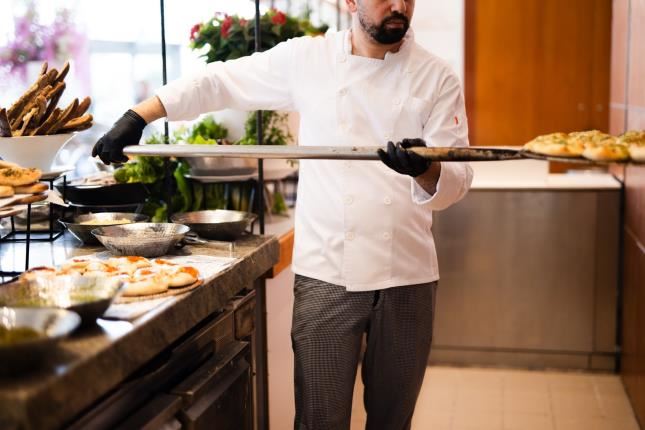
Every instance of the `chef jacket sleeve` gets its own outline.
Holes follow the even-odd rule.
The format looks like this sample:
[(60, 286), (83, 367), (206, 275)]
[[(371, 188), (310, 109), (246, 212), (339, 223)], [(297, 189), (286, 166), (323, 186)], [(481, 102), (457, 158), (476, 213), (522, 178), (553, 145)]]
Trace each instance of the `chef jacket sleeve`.
[[(461, 147), (469, 147), (468, 136), (468, 128), (463, 95), (458, 78), (453, 74), (449, 74), (443, 82), (428, 119), (424, 126), (423, 137), (428, 146), (446, 147), (450, 146)], [(468, 163), (460, 162), (443, 162), (441, 166), (441, 174), (434, 194), (427, 193), (415, 180), (411, 179), (412, 198), (415, 203), (421, 205), (427, 205), (430, 210), (443, 210), (462, 199), (469, 190), (473, 177), (473, 172)]]
[(156, 93), (165, 109), (169, 120), (191, 120), (203, 113), (229, 108), (241, 110), (293, 110), (291, 85), (292, 79), (293, 61), (296, 57), (295, 49), (307, 38), (296, 38), (281, 43), (269, 50), (234, 60), (210, 63), (202, 70), (194, 75), (176, 80), (158, 89)]

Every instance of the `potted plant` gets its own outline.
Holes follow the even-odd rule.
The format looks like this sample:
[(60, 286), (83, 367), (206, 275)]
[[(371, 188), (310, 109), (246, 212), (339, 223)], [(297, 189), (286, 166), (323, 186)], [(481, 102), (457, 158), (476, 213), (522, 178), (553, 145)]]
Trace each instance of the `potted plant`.
[[(255, 20), (248, 20), (242, 17), (218, 13), (213, 18), (202, 23), (195, 24), (190, 30), (190, 47), (195, 50), (204, 50), (202, 56), (208, 63), (218, 61), (226, 61), (252, 54), (255, 50)], [(291, 38), (307, 35), (321, 35), (329, 28), (325, 25), (318, 27), (312, 25), (308, 18), (299, 18), (288, 15), (276, 9), (270, 9), (259, 18), (261, 46), (259, 50), (263, 51)], [(287, 115), (264, 112), (263, 126), (264, 144), (287, 144), (291, 142), (292, 138), (288, 131), (278, 132), (280, 130), (287, 130)], [(256, 144), (256, 126), (252, 123), (256, 120), (253, 112), (247, 119), (242, 136), (236, 143), (249, 144)]]

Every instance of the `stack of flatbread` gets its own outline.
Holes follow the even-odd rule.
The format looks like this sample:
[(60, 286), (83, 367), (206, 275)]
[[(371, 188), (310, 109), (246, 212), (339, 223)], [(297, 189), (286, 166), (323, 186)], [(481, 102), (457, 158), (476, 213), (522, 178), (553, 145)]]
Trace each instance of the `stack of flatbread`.
[(48, 69), (48, 63), (45, 62), (36, 81), (8, 109), (0, 108), (0, 137), (13, 137), (58, 134), (84, 130), (91, 127), (93, 119), (91, 114), (86, 113), (90, 106), (91, 100), (88, 96), (80, 101), (76, 97), (66, 108), (59, 108), (58, 104), (66, 86), (64, 80), (68, 73), (70, 68), (69, 62), (66, 62), (60, 71), (54, 68)]
[(47, 196), (46, 192), (49, 188), (47, 184), (38, 182), (42, 176), (42, 172), (38, 169), (34, 168), (24, 168), (12, 163), (0, 160), (0, 199), (14, 197), (18, 197), (9, 204), (24, 204), (33, 203), (38, 201), (45, 200)]
[(618, 137), (594, 130), (592, 131), (565, 133), (555, 133), (537, 137), (523, 146), (525, 150), (542, 155), (575, 158), (584, 158), (595, 161), (622, 162), (631, 160), (639, 162), (645, 162), (645, 131), (630, 131)]
[(74, 258), (55, 271), (57, 275), (78, 274), (85, 276), (116, 276), (122, 278), (124, 282), (122, 295), (128, 297), (153, 295), (167, 292), (171, 289), (185, 288), (194, 284), (199, 281), (199, 271), (191, 266), (177, 264), (167, 260), (161, 259), (150, 260), (139, 256), (127, 256), (123, 257), (115, 257), (104, 260), (88, 258)]

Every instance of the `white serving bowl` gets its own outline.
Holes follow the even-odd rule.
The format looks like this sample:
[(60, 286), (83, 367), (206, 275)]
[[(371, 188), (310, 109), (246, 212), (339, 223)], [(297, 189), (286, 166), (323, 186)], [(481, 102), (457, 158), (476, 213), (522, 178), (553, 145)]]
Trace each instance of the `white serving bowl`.
[(59, 150), (77, 134), (75, 133), (69, 133), (65, 134), (61, 134), (38, 136), (8, 137), (4, 138), (0, 138), (0, 155), (4, 160), (16, 163), (23, 167), (34, 168), (38, 168), (45, 172), (50, 170), (53, 163)]

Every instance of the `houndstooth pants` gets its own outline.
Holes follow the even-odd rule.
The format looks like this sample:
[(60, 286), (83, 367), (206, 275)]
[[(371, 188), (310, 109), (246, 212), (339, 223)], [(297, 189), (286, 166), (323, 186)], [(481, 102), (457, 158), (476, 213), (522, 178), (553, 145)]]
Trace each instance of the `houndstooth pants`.
[(367, 333), (367, 346), (362, 365), (362, 378), (364, 386), (364, 403), (367, 414), (366, 430), (405, 430), (410, 428), (413, 413), (425, 372), (430, 351), (437, 282), (366, 292), (349, 292), (343, 287), (296, 274), (294, 311), (291, 336), (295, 359), (295, 399), (296, 405), (295, 430), (349, 430), (354, 384), (361, 349), (362, 335)]

